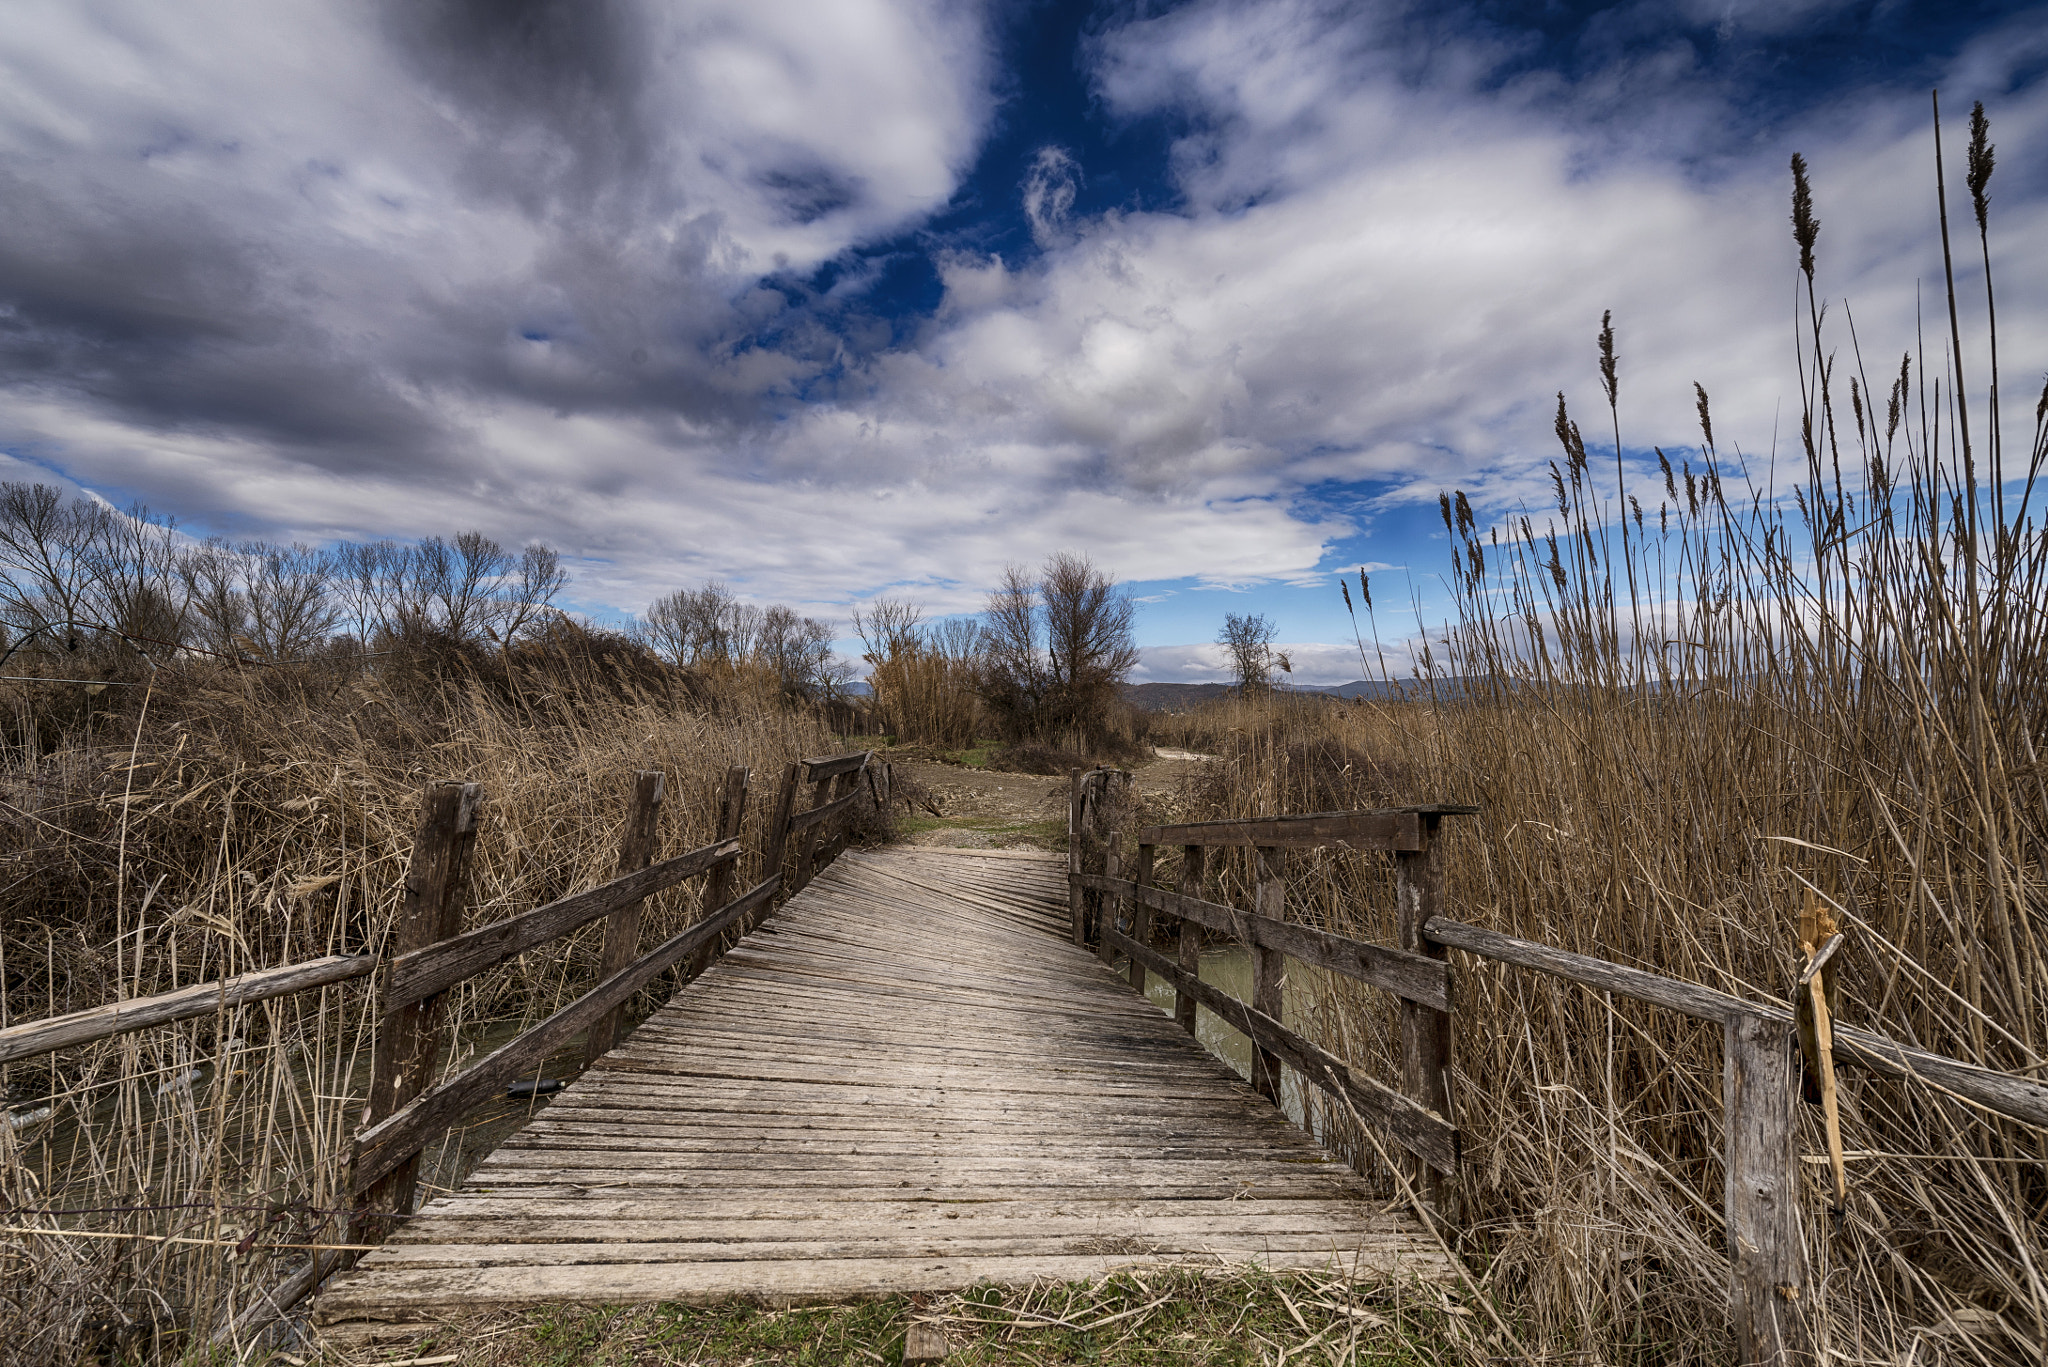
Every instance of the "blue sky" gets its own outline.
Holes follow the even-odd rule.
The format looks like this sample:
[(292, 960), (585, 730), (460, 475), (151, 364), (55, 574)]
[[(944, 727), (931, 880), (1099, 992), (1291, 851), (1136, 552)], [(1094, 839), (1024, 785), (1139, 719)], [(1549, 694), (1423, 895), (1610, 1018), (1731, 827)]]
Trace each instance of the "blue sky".
[(1359, 672), (1334, 578), (1368, 564), (1388, 635), (1443, 607), (1437, 492), (1466, 488), (1484, 519), (1542, 506), (1556, 392), (1563, 390), (1590, 433), (1605, 426), (1592, 350), (1602, 310), (1613, 309), (1622, 353), (1621, 428), (1631, 487), (1656, 488), (1647, 453), (1692, 445), (1692, 381), (1713, 393), (1718, 434), (1764, 463), (1794, 401), (1786, 160), (1797, 149), (1812, 163), (1822, 227), (1821, 284), (1877, 356), (1911, 345), (1917, 288), (1939, 277), (1926, 92), (1939, 85), (1954, 134), (1981, 98), (1999, 147), (1993, 230), (2008, 373), (2036, 375), (2048, 359), (2048, 8), (2021, 4), (1712, 0), (1558, 3), (937, 4), (924, 0), (328, 4), (18, 0), (0, 37), (0, 476), (54, 480), (172, 514), (193, 531), (321, 541), (481, 529), (511, 544), (543, 539), (569, 556), (578, 605), (611, 617), (708, 578), (836, 620), (879, 593), (972, 611), (1005, 564), (1081, 549), (1135, 585), (1146, 678), (1214, 678), (1212, 638), (1225, 610), (1269, 612), (1308, 680), (1336, 683)]

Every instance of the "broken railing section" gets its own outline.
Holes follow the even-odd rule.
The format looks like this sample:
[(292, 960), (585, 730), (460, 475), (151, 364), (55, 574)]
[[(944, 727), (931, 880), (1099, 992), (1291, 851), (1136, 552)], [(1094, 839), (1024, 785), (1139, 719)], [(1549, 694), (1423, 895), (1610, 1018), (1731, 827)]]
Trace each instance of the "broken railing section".
[[(1174, 986), (1176, 1020), (1192, 1034), (1197, 1002), (1253, 1041), (1253, 1083), (1268, 1098), (1278, 1098), (1279, 1069), (1291, 1068), (1407, 1152), (1423, 1188), (1440, 1197), (1461, 1154), (1450, 1092), (1453, 994), (1446, 951), (1453, 948), (1724, 1026), (1725, 1208), (1731, 1269), (1729, 1299), (1740, 1362), (1811, 1363), (1816, 1355), (1810, 1322), (1814, 1301), (1800, 1220), (1794, 1092), (1798, 1078), (1794, 1009), (1783, 1002), (1759, 1002), (1452, 920), (1444, 915), (1441, 822), (1480, 809), (1442, 805), (1117, 829), (1127, 773), (1073, 771), (1069, 824), (1071, 907), (1075, 942), (1130, 961), (1132, 986), (1141, 990), (1148, 970)], [(1402, 1060), (1399, 1090), (1367, 1077), (1282, 1024), (1284, 961), (1289, 958), (1385, 989), (1400, 999)], [(1396, 945), (1375, 945), (1288, 921), (1283, 864), (1288, 849), (1337, 848), (1391, 852), (1396, 862)], [(1993, 1114), (2048, 1127), (2048, 1083), (1985, 1069), (1909, 1047), (1868, 1031), (1838, 1024), (1831, 1031), (1834, 1063), (1922, 1081)], [(1204, 930), (1235, 941), (1253, 952), (1253, 1000), (1248, 1004), (1199, 981), (1198, 950)], [(1210, 848), (1248, 846), (1254, 853), (1254, 908), (1246, 911), (1199, 897)], [(1180, 892), (1154, 886), (1154, 851), (1177, 844), (1183, 851)], [(1170, 959), (1155, 943), (1154, 912), (1178, 922), (1177, 953)], [(1134, 851), (1130, 877), (1122, 876), (1127, 839)]]

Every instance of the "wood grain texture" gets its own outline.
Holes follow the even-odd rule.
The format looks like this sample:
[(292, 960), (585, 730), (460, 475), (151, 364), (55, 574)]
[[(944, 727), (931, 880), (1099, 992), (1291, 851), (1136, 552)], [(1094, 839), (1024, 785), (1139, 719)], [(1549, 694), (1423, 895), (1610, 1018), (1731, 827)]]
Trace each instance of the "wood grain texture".
[(1442, 1115), (1428, 1111), (1401, 1094), (1354, 1071), (1339, 1058), (1283, 1026), (1276, 1018), (1184, 973), (1163, 956), (1113, 931), (1108, 934), (1117, 948), (1145, 962), (1147, 967), (1174, 982), (1177, 989), (1188, 993), (1225, 1022), (1251, 1039), (1257, 1048), (1282, 1060), (1315, 1085), (1349, 1103), (1361, 1118), (1376, 1122), (1398, 1143), (1435, 1170), (1448, 1173), (1457, 1170), (1460, 1143), (1457, 1131)]
[(874, 755), (872, 750), (824, 758), (808, 758), (801, 761), (805, 769), (805, 780), (813, 782), (863, 770)]
[[(1698, 984), (1681, 981), (1436, 916), (1424, 926), (1428, 940), (1498, 961), (1545, 972), (1586, 986), (1718, 1023), (1740, 1014), (1780, 1023), (1792, 1021), (1793, 1013), (1784, 1003), (1751, 1001)], [(1993, 1070), (1907, 1046), (1882, 1035), (1837, 1021), (1832, 1024), (1833, 1053), (1836, 1064), (1861, 1066), (1896, 1079), (1917, 1079), (1983, 1108), (2030, 1125), (2048, 1127), (2048, 1083)]]
[[(634, 775), (615, 880), (645, 870), (653, 861), (659, 812), (666, 788), (665, 774), (657, 770), (644, 770)], [(635, 898), (610, 913), (600, 959), (600, 978), (609, 978), (627, 966), (637, 954), (643, 899)], [(612, 1008), (588, 1029), (585, 1045), (585, 1064), (613, 1048), (623, 1021), (623, 1005)]]
[[(1250, 945), (1275, 950), (1307, 963), (1385, 989), (1402, 998), (1440, 1010), (1450, 1009), (1448, 965), (1427, 955), (1361, 941), (1310, 927), (1271, 919), (1182, 892), (1176, 893), (1160, 887), (1131, 888), (1129, 895), (1140, 903)], [(1086, 876), (1084, 886), (1096, 877)]]
[(729, 839), (697, 849), (557, 901), (397, 955), (393, 960), (385, 998), (390, 1009), (427, 998), (473, 975), (576, 930), (582, 926), (724, 862), (739, 858), (741, 843)]
[(1135, 836), (1140, 844), (1185, 844), (1301, 848), (1334, 846), (1358, 850), (1420, 850), (1422, 818), (1416, 808), (1306, 814), (1205, 822), (1140, 828)]
[(453, 1192), (428, 1204), (391, 1243), (333, 1282), (315, 1304), (316, 1320), (338, 1334), (485, 1306), (550, 1301), (714, 1301), (737, 1295), (778, 1303), (960, 1288), (983, 1276), (1012, 1283), (1090, 1275), (1135, 1262), (1198, 1268), (1340, 1266), (1361, 1276), (1449, 1278), (1441, 1246), (1300, 1131), (1086, 949), (1073, 945), (1065, 861), (1026, 853), (892, 849), (844, 854), (587, 1073)]
[(332, 956), (253, 972), (148, 997), (120, 1001), (74, 1013), (0, 1029), (0, 1063), (7, 1063), (145, 1028), (198, 1017), (263, 1000), (364, 977), (374, 972), (378, 961), (371, 954)]
[(1737, 1363), (1744, 1367), (1800, 1367), (1815, 1360), (1807, 1315), (1812, 1301), (1800, 1224), (1795, 1107), (1795, 1043), (1790, 1025), (1739, 1013), (1726, 1021), (1724, 1078), (1726, 1231), (1730, 1264), (1730, 1305)]
[(772, 877), (599, 983), (586, 994), (459, 1073), (362, 1131), (356, 1138), (351, 1163), (351, 1191), (361, 1191), (412, 1158), (421, 1146), (459, 1121), (471, 1109), (496, 1095), (538, 1062), (566, 1044), (669, 968), (771, 899), (780, 882)]

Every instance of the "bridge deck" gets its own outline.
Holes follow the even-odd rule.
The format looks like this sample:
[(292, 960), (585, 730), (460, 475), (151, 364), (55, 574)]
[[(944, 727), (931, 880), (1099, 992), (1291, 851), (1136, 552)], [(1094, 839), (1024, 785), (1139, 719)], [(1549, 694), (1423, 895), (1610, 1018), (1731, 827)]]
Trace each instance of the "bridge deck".
[(1385, 1211), (1360, 1182), (1093, 956), (1068, 942), (1064, 865), (1023, 854), (899, 848), (846, 854), (480, 1166), (459, 1192), (440, 1198), (319, 1297), (316, 1322), (335, 1328), (432, 1320), (459, 1310), (547, 1301), (713, 1301), (736, 1295), (783, 1303), (1087, 1276), (1129, 1263), (1342, 1268), (1359, 1276), (1448, 1277), (1445, 1256), (1410, 1217)]

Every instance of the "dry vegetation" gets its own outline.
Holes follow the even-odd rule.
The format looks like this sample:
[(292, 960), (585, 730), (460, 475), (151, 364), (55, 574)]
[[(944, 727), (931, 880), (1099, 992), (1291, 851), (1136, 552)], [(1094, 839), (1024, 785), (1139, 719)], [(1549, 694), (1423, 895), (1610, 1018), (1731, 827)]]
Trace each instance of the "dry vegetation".
[[(1184, 819), (1444, 801), (1480, 804), (1481, 817), (1449, 823), (1454, 914), (1515, 934), (1759, 998), (1783, 998), (1797, 970), (1796, 908), (1812, 888), (1849, 926), (1841, 1009), (1846, 1020), (1943, 1053), (2037, 1078), (2048, 1065), (2048, 764), (2037, 749), (2048, 715), (2047, 544), (2031, 502), (2048, 435), (2011, 460), (1985, 406), (1957, 406), (1954, 354), (1913, 355), (1878, 389), (1808, 310), (1803, 376), (1806, 465), (1794, 490), (1763, 488), (1715, 444), (1704, 390), (1699, 451), (1670, 467), (1662, 506), (1642, 509), (1606, 481), (1560, 403), (1556, 509), (1482, 529), (1462, 493), (1444, 501), (1459, 614), (1424, 652), (1420, 698), (1379, 704), (1253, 693), (1155, 722), (1152, 740), (1222, 756), (1168, 806)], [(75, 685), (14, 687), (4, 785), (7, 879), (0, 889), (6, 1009), (17, 1020), (380, 941), (390, 921), (422, 783), (461, 775), (489, 791), (470, 916), (495, 919), (609, 875), (629, 770), (668, 770), (663, 848), (703, 843), (714, 774), (831, 749), (829, 730), (773, 666), (687, 673), (565, 628), (515, 649), (259, 669), (185, 661), (103, 694)], [(357, 985), (61, 1054), (5, 1076), (14, 1121), (0, 1128), (8, 1232), (0, 1236), (0, 1359), (50, 1362), (108, 1342), (142, 1355), (180, 1347), (336, 1231), (336, 1162), (360, 1105), (370, 1002)], [(1726, 1354), (1719, 1031), (1511, 969), (1459, 962), (1455, 1102), (1469, 1160), (1445, 1224), (1498, 1321), (1468, 1322), (1449, 1349), (1466, 1360), (1721, 1361)], [(1851, 1193), (1836, 1211), (1820, 1163), (1808, 1162), (1807, 1233), (1830, 1349), (1841, 1362), (2048, 1361), (2048, 1168), (2043, 1136), (1920, 1086), (1843, 1074)], [(1000, 723), (1018, 744), (1100, 750), (1131, 734), (1084, 670), (990, 682), (987, 644), (898, 609), (865, 622), (885, 729), (955, 750)], [(1317, 853), (1292, 860), (1290, 907), (1337, 930), (1391, 939), (1391, 870), (1373, 857)], [(1298, 969), (1305, 1026), (1379, 1076), (1399, 1074), (1392, 1001)], [(468, 1029), (544, 1014), (594, 966), (587, 938), (562, 957), (513, 964), (464, 988), (455, 1013)], [(730, 603), (677, 599), (669, 653), (717, 652)], [(1021, 577), (1006, 589), (1011, 644), (1046, 628)], [(1040, 722), (1018, 723), (1023, 686), (1068, 690)], [(1246, 869), (1222, 860), (1212, 892), (1244, 905)], [(1810, 285), (1815, 228), (1801, 170), (1799, 242)], [(694, 914), (680, 892), (658, 903), (650, 935)], [(1618, 404), (1620, 367), (1605, 329), (1599, 351), (1610, 406)], [(1980, 134), (1970, 173), (1981, 211), (1990, 153)], [(1338, 1143), (1360, 1145), (1341, 1117), (1317, 1117)], [(1075, 678), (1096, 692), (1087, 715), (1070, 706)]]
[[(671, 777), (659, 844), (674, 852), (710, 839), (712, 783), (731, 762), (755, 765), (754, 855), (767, 796), (784, 761), (836, 748), (816, 710), (784, 706), (772, 679), (697, 680), (695, 697), (668, 692), (598, 640), (530, 652), (495, 677), (451, 667), (446, 657), (387, 661), (383, 669), (163, 667), (147, 687), (86, 697), (81, 688), (15, 688), (13, 742), (1, 780), (8, 846), (0, 945), (8, 1017), (23, 1020), (212, 979), (248, 968), (376, 947), (390, 928), (424, 783), (448, 776), (481, 781), (488, 797), (470, 884), (471, 921), (494, 920), (612, 876), (631, 770), (661, 767)], [(10, 1122), (0, 1128), (0, 1196), (9, 1232), (0, 1235), (0, 1362), (68, 1362), (98, 1348), (153, 1360), (176, 1353), (304, 1259), (303, 1245), (345, 1239), (338, 1168), (364, 1099), (372, 1002), (364, 984), (352, 984), (85, 1047), (7, 1069)], [(481, 1034), (546, 1015), (596, 976), (596, 926), (560, 950), (529, 956), (463, 986), (452, 1009), (468, 1054)], [(669, 935), (697, 912), (687, 885), (652, 901), (647, 936)], [(457, 1163), (453, 1150), (438, 1156), (444, 1183)], [(65, 738), (47, 749), (35, 737), (55, 729)], [(43, 713), (75, 708), (58, 728)]]
[[(1852, 346), (1838, 355), (1814, 308), (1805, 316), (1805, 464), (1795, 489), (1767, 490), (1715, 446), (1706, 392), (1699, 391), (1700, 466), (1669, 464), (1664, 505), (1625, 516), (1560, 401), (1556, 509), (1482, 529), (1462, 493), (1444, 500), (1460, 612), (1425, 653), (1420, 701), (1386, 704), (1237, 698), (1161, 724), (1154, 738), (1224, 755), (1218, 779), (1185, 802), (1190, 817), (1440, 801), (1481, 804), (1480, 818), (1450, 822), (1454, 914), (1499, 930), (1759, 998), (1785, 999), (1798, 965), (1798, 907), (1812, 888), (1849, 928), (1841, 1011), (1846, 1020), (1947, 1055), (2039, 1079), (2048, 1060), (2048, 767), (2039, 747), (2048, 718), (2048, 545), (2033, 502), (2048, 446), (2048, 390), (2026, 446), (2009, 455), (1986, 405), (1957, 406), (1954, 354), (1908, 355), (1877, 390)], [(1459, 964), (1456, 1104), (1469, 1155), (1456, 1226), (1464, 1248), (1529, 1350), (1613, 1360), (1719, 1361), (1726, 1350), (1718, 1029), (1471, 959)], [(1850, 1199), (1836, 1210), (1823, 1164), (1807, 1160), (1806, 1230), (1832, 1351), (1845, 1361), (2048, 1361), (2048, 1137), (1915, 1084), (1843, 1073)], [(1318, 855), (1293, 864), (1294, 904), (1367, 939), (1391, 939), (1391, 873), (1368, 858)], [(1399, 1076), (1391, 1005), (1331, 981), (1312, 988), (1319, 1029), (1385, 1077)], [(1810, 282), (1815, 225), (1802, 165), (1795, 164), (1797, 229)], [(1970, 164), (1981, 224), (1990, 160), (1980, 125)], [(1620, 381), (1611, 330), (1602, 329), (1599, 357), (1611, 405)], [(1808, 1112), (1806, 1152), (1822, 1154), (1818, 1109)], [(1227, 865), (1234, 900), (1246, 896), (1244, 868)]]

